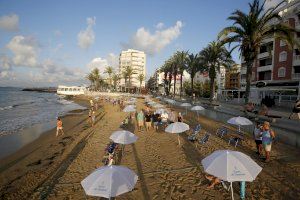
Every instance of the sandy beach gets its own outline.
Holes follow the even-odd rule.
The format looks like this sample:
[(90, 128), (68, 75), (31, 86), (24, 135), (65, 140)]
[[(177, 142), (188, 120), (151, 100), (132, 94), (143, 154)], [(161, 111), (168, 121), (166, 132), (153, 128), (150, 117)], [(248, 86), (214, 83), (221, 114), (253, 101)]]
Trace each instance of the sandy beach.
[[(116, 199), (224, 199), (230, 199), (230, 192), (226, 191), (220, 184), (213, 189), (206, 189), (208, 182), (204, 176), (204, 171), (200, 161), (215, 150), (222, 149), (238, 150), (247, 154), (259, 164), (263, 169), (254, 182), (246, 184), (246, 199), (300, 199), (300, 170), (299, 149), (276, 142), (272, 147), (271, 162), (265, 164), (255, 153), (255, 144), (250, 135), (242, 145), (235, 148), (228, 144), (227, 140), (214, 136), (215, 131), (223, 124), (209, 119), (201, 115), (197, 123), (196, 113), (189, 112), (183, 119), (193, 128), (199, 121), (203, 128), (199, 137), (203, 137), (205, 130), (213, 134), (207, 143), (203, 145), (192, 143), (187, 140), (187, 133), (181, 134), (182, 147), (177, 145), (177, 136), (160, 131), (137, 131), (135, 119), (128, 129), (139, 137), (136, 143), (125, 147), (125, 152), (117, 163), (128, 167), (137, 173), (139, 179), (133, 191), (117, 197)], [(101, 161), (104, 154), (104, 149), (109, 141), (109, 137), (113, 131), (118, 130), (122, 121), (128, 114), (120, 111), (119, 107), (102, 101), (101, 106), (97, 112), (96, 125), (92, 128), (87, 121), (87, 113), (67, 116), (63, 119), (66, 135), (55, 138), (55, 130), (51, 130), (33, 143), (25, 147), (5, 160), (1, 161), (1, 182), (0, 195), (1, 199), (96, 199), (86, 196), (80, 182), (95, 169), (103, 165)], [(137, 99), (137, 110), (145, 107), (144, 99)], [(239, 184), (234, 182), (235, 197), (238, 199)], [(183, 110), (175, 108), (177, 112)]]

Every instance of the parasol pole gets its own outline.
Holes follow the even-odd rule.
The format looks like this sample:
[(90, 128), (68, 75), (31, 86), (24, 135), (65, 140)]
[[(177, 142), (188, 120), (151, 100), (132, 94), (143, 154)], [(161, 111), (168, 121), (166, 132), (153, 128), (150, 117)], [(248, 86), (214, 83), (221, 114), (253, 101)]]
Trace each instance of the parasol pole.
[(233, 190), (232, 183), (233, 182), (230, 182), (231, 194), (232, 200), (234, 200)]

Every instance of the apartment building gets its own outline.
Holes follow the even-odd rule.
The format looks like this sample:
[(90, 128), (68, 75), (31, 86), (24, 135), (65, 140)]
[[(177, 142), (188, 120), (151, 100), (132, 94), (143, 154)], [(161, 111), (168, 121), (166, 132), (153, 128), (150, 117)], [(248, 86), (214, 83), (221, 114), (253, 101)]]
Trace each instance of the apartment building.
[[(261, 99), (268, 95), (270, 95), (280, 100), (281, 97), (278, 97), (278, 93), (283, 93), (289, 90), (290, 94), (289, 100), (292, 101), (299, 97), (300, 77), (300, 50), (295, 46), (291, 48), (283, 41), (275, 37), (265, 38), (261, 45), (259, 53), (253, 67), (252, 72), (251, 89), (253, 94), (256, 93), (252, 98), (257, 99), (257, 98)], [(282, 23), (286, 23), (300, 31), (300, 0), (289, 0), (286, 5), (281, 8), (278, 12), (284, 18)], [(242, 63), (240, 80), (241, 88), (244, 92), (246, 85), (246, 67), (243, 58), (241, 62)], [(300, 33), (295, 34), (295, 38), (300, 41)]]
[(230, 69), (226, 70), (225, 81), (225, 90), (236, 90), (240, 89), (240, 70), (241, 66), (240, 65), (236, 65)]
[[(132, 89), (141, 87), (140, 86), (140, 82), (138, 79), (139, 74), (143, 74), (145, 78), (146, 76), (146, 55), (144, 52), (132, 49), (127, 49), (129, 50), (123, 51), (121, 53), (119, 59), (119, 73), (121, 74), (121, 78), (119, 86), (121, 91), (125, 91), (127, 87), (128, 88)], [(126, 86), (125, 83), (125, 78), (122, 76), (123, 70), (124, 72), (127, 66), (131, 66), (135, 73), (132, 75), (131, 80), (131, 85), (129, 85), (129, 81), (127, 80)], [(142, 83), (142, 87), (145, 87), (145, 79)]]

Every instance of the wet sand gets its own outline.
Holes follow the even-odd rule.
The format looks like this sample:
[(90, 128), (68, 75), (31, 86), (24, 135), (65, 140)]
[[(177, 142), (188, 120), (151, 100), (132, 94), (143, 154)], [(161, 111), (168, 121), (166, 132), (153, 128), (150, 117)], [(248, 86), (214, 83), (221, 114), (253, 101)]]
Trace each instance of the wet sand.
[[(109, 141), (109, 137), (113, 131), (118, 130), (122, 121), (128, 114), (120, 111), (118, 106), (113, 106), (108, 103), (103, 103), (103, 109), (99, 109), (95, 127), (91, 128), (83, 117), (77, 120), (85, 120), (75, 126), (71, 127), (64, 137), (53, 138), (55, 132), (49, 133), (53, 135), (40, 144), (39, 149), (33, 148), (34, 152), (30, 153), (6, 170), (1, 170), (1, 186), (0, 195), (1, 199), (97, 199), (93, 197), (87, 197), (79, 183), (96, 168), (103, 165), (101, 161), (104, 154), (104, 149)], [(169, 134), (162, 131), (156, 132), (152, 130), (138, 132), (135, 121), (127, 129), (135, 133), (138, 137), (137, 143), (125, 146), (125, 152), (118, 164), (126, 166), (135, 171), (139, 177), (136, 187), (133, 191), (119, 196), (118, 199), (230, 199), (230, 192), (226, 191), (220, 184), (213, 189), (206, 189), (209, 183), (205, 179), (203, 170), (200, 161), (215, 150), (222, 149), (236, 149), (225, 139), (221, 139), (213, 134), (207, 143), (202, 145), (189, 142), (185, 133), (180, 135), (183, 146), (178, 146), (177, 135)], [(252, 157), (264, 169), (253, 183), (247, 183), (246, 193), (247, 199), (300, 199), (300, 193), (300, 153), (298, 149), (279, 143), (272, 144), (271, 163), (264, 163), (255, 153), (255, 144), (249, 136), (242, 146), (238, 146), (236, 150), (243, 152)], [(199, 135), (199, 139), (207, 131), (214, 133), (222, 124), (201, 116), (199, 120), (203, 128)], [(197, 124), (196, 114), (190, 112), (183, 119), (193, 128)], [(139, 99), (137, 105), (138, 110), (144, 107), (144, 100)], [(234, 191), (237, 199), (239, 188), (238, 183), (234, 183)], [(70, 119), (70, 123), (74, 123), (75, 119)], [(177, 107), (175, 111), (183, 111)], [(64, 122), (66, 127), (68, 122)]]

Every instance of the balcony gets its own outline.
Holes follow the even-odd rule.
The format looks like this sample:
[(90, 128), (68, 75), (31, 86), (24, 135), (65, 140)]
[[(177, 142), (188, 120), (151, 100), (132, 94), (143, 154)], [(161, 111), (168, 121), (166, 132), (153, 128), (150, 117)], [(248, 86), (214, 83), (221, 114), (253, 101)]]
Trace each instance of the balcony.
[(297, 66), (300, 65), (300, 55), (294, 55), (293, 58), (293, 66)]
[(246, 74), (247, 70), (246, 67), (242, 67), (240, 73), (242, 74)]
[(300, 80), (300, 73), (293, 73), (292, 75), (292, 79), (295, 80)]
[[(259, 59), (266, 58), (270, 56), (270, 52), (266, 51), (268, 52), (259, 53), (257, 57)], [(271, 56), (273, 53), (273, 49), (271, 52)]]
[(257, 72), (268, 71), (269, 71), (273, 69), (273, 65), (265, 65), (267, 66), (262, 66), (257, 68)]

